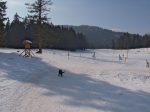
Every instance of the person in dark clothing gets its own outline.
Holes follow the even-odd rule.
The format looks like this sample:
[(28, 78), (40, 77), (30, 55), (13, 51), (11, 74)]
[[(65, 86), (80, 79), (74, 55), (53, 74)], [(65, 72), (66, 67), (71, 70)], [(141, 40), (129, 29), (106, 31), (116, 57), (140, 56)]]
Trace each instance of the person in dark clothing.
[(59, 69), (58, 74), (59, 77), (63, 77), (63, 75), (64, 71), (61, 69)]

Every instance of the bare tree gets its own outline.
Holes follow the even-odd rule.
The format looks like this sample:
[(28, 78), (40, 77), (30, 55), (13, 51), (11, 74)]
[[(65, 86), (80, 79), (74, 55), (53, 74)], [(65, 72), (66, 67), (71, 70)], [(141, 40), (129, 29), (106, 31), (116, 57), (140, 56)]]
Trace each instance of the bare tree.
[(27, 6), (29, 15), (27, 16), (34, 21), (37, 25), (38, 27), (37, 32), (36, 34), (38, 39), (38, 43), (39, 51), (36, 53), (42, 53), (42, 29), (43, 31), (42, 25), (43, 23), (48, 21), (49, 19), (47, 16), (50, 11), (50, 8), (48, 6), (52, 5), (52, 1), (50, 0), (36, 0), (35, 2), (30, 4), (31, 3), (26, 3), (25, 5)]

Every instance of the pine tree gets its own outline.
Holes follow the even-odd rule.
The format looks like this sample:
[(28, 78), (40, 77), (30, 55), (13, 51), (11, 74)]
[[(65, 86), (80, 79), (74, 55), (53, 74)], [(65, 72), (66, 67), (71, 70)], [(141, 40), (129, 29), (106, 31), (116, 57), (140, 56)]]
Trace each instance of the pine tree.
[(5, 27), (4, 22), (7, 18), (5, 18), (6, 14), (6, 8), (7, 10), (6, 4), (7, 3), (2, 0), (0, 0), (0, 47), (4, 47), (5, 46), (5, 42), (4, 37), (5, 30), (4, 25)]
[(20, 19), (19, 21), (20, 16), (16, 13), (14, 16), (13, 22), (16, 23), (20, 23)]
[(20, 21), (20, 17), (21, 18), (17, 13), (14, 15), (14, 18), (10, 26), (10, 28), (9, 32), (7, 32), (8, 37), (7, 38), (7, 42), (6, 40), (7, 44), (7, 47), (16, 48), (22, 48), (23, 47), (22, 42), (24, 41), (25, 37), (25, 28), (24, 23)]
[(36, 0), (35, 2), (31, 4), (27, 3), (25, 5), (27, 6), (29, 14), (29, 18), (35, 22), (38, 26), (36, 36), (37, 34), (38, 41), (38, 45), (39, 49), (38, 53), (42, 53), (42, 34), (43, 36), (42, 31), (43, 33), (42, 28), (43, 30), (42, 25), (43, 23), (48, 21), (50, 19), (48, 18), (47, 17), (49, 11), (50, 13), (50, 9), (47, 7), (53, 4), (52, 3), (51, 0)]
[(6, 32), (5, 39), (5, 47), (8, 47), (8, 43), (9, 45), (8, 41), (10, 36), (10, 20), (8, 19), (6, 23), (5, 32)]

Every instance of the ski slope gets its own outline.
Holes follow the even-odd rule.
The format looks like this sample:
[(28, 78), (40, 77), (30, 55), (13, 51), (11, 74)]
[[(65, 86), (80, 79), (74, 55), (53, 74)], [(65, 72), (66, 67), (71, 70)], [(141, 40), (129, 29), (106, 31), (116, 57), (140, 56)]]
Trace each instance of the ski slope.
[[(17, 50), (13, 49), (0, 49), (0, 112), (150, 112), (150, 68), (146, 68), (146, 64), (145, 60), (148, 59), (150, 62), (150, 49), (139, 49), (129, 50), (129, 53), (127, 63), (124, 63), (124, 61), (119, 61), (119, 54), (126, 56), (127, 50), (107, 50), (103, 49), (99, 50), (91, 50), (71, 52), (64, 51), (58, 50), (43, 50), (43, 54), (37, 54), (32, 58), (26, 58), (18, 55)], [(58, 71), (61, 67), (65, 72), (64, 77), (62, 78), (57, 76)], [(95, 52), (95, 57), (92, 57), (94, 52)], [(23, 51), (19, 49), (20, 53)]]

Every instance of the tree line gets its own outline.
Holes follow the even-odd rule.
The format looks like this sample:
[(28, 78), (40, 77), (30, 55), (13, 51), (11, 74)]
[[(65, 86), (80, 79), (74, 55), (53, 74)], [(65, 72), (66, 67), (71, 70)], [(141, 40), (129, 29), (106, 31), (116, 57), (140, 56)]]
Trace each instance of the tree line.
[(46, 23), (42, 23), (40, 31), (38, 30), (38, 25), (31, 20), (27, 18), (21, 18), (23, 19), (21, 22), (20, 17), (17, 13), (16, 13), (12, 22), (10, 23), (9, 19), (6, 24), (5, 33), (6, 31), (5, 40), (5, 47), (14, 48), (22, 48), (23, 46), (22, 44), (23, 40), (27, 39), (33, 41), (32, 48), (38, 48), (38, 38), (39, 32), (41, 33), (42, 41), (41, 39), (42, 48), (50, 48), (68, 50), (85, 49), (87, 45), (86, 37), (83, 35), (79, 33), (76, 33), (72, 28), (68, 28), (61, 26), (55, 26), (51, 23), (45, 22)]
[(112, 48), (115, 49), (128, 49), (143, 48), (150, 47), (150, 35), (148, 34), (144, 34), (146, 35), (142, 36), (138, 34), (129, 34), (128, 32), (126, 33), (125, 33), (121, 36), (119, 36), (121, 37), (112, 41)]
[[(50, 10), (45, 6), (50, 5), (53, 3), (49, 0), (38, 0), (34, 2), (36, 3), (30, 4), (27, 3), (26, 5), (28, 9), (28, 16), (24, 18), (20, 17), (17, 13), (14, 15), (14, 19), (10, 22), (8, 18), (6, 18), (6, 8), (7, 10), (6, 4), (7, 2), (0, 1), (0, 47), (17, 48), (23, 48), (23, 41), (26, 39), (33, 41), (32, 48), (39, 48), (39, 49), (38, 53), (42, 53), (42, 48), (51, 48), (58, 49), (69, 50), (84, 49), (86, 48), (88, 44), (86, 38), (83, 34), (79, 33), (76, 33), (72, 28), (60, 26), (56, 26), (49, 22), (49, 18), (47, 18), (47, 12)], [(7, 20), (6, 24), (4, 24), (4, 20), (5, 21)]]
[[(23, 46), (22, 42), (26, 39), (30, 40), (33, 42), (32, 46), (33, 48), (37, 48), (39, 49), (38, 53), (42, 53), (42, 48), (50, 48), (68, 50), (84, 49), (89, 48), (93, 48), (95, 47), (91, 47), (88, 43), (89, 39), (87, 41), (87, 38), (81, 33), (76, 33), (73, 28), (64, 26), (56, 26), (49, 22), (49, 17), (48, 19), (47, 15), (50, 11), (51, 10), (47, 7), (53, 4), (52, 3), (51, 0), (35, 0), (35, 2), (30, 4), (28, 3), (24, 4), (27, 6), (28, 11), (28, 15), (24, 18), (20, 17), (17, 13), (14, 15), (14, 19), (10, 23), (9, 18), (6, 17), (6, 13), (7, 5), (6, 7), (7, 2), (2, 0), (0, 0), (0, 47), (17, 48), (23, 48)], [(139, 34), (133, 34), (125, 33), (119, 38), (117, 38), (112, 41), (112, 47), (114, 49), (129, 49), (133, 48), (150, 47), (150, 35), (147, 34), (143, 36), (137, 35)], [(105, 41), (105, 43), (111, 43), (111, 42)], [(95, 36), (95, 34), (92, 35)], [(98, 37), (101, 38), (103, 37)]]

